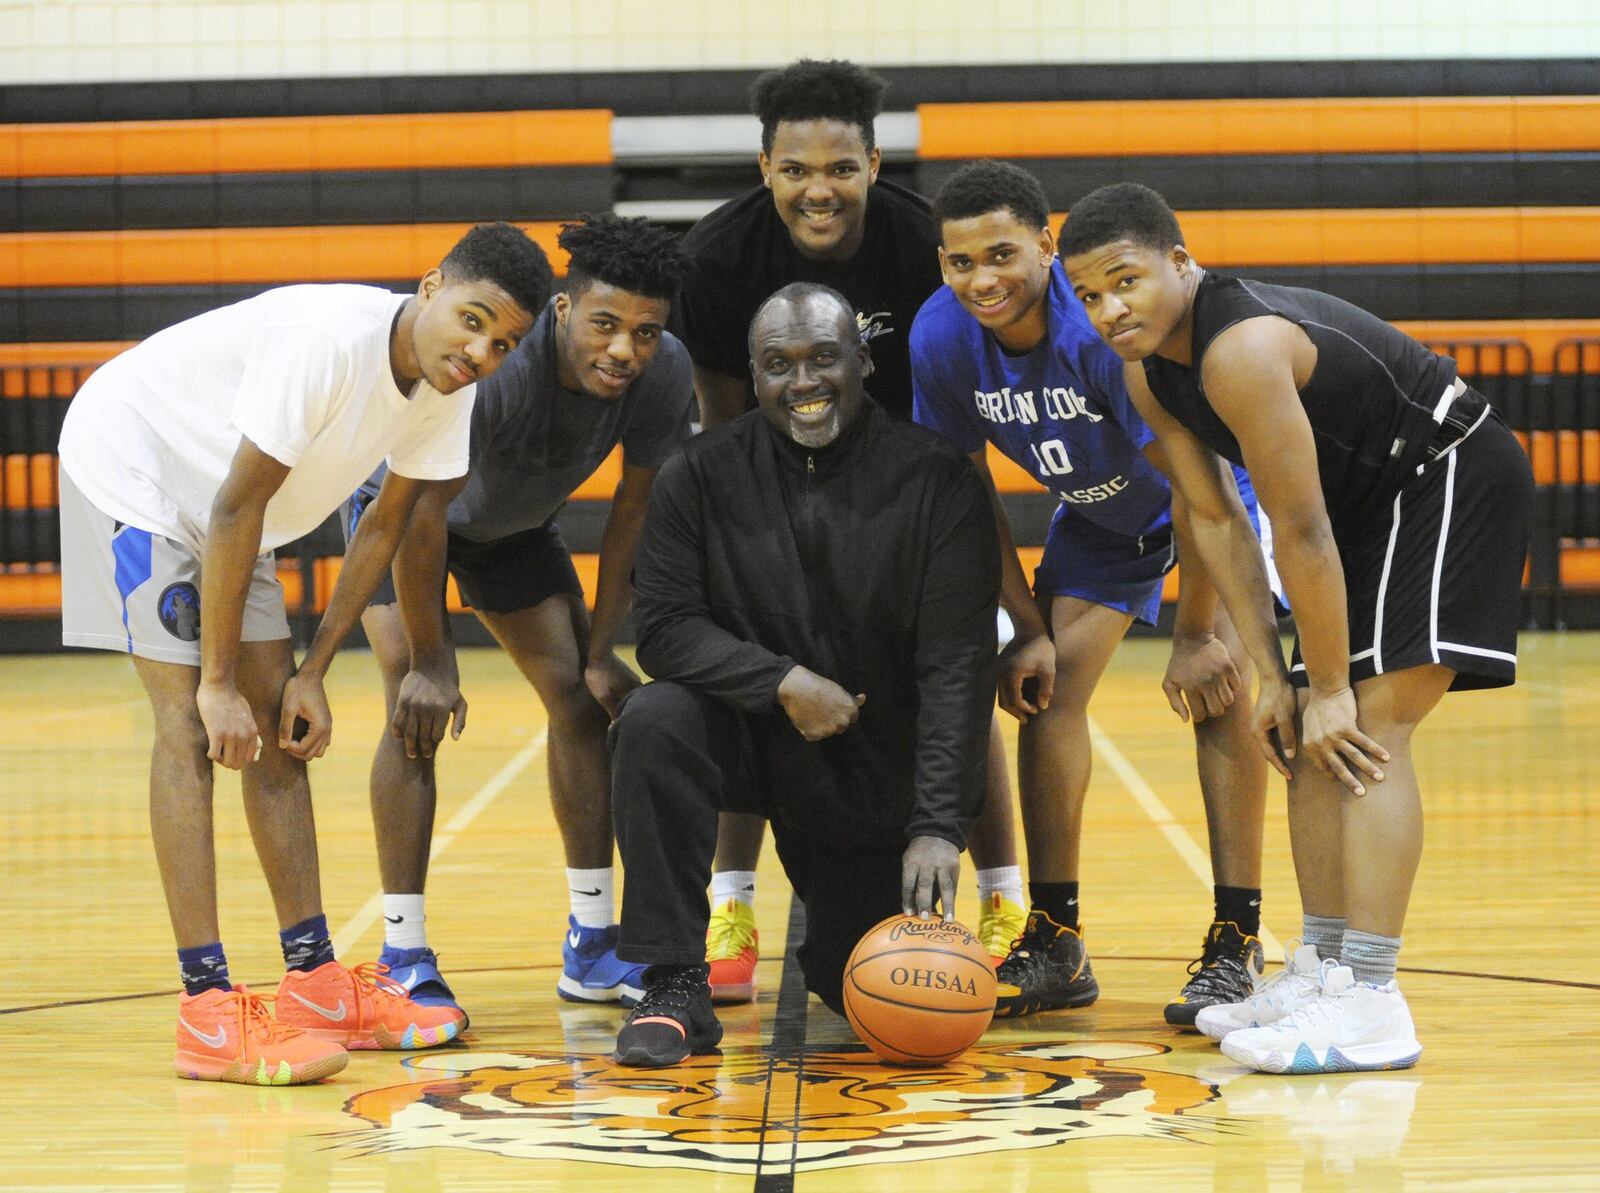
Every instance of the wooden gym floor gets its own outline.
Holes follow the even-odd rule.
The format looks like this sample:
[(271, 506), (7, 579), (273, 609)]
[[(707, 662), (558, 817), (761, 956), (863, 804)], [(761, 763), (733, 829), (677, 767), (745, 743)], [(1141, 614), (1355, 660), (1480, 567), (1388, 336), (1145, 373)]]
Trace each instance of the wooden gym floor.
[[(1594, 879), (1600, 864), (1600, 635), (1525, 636), (1522, 684), (1508, 691), (1449, 697), (1418, 747), (1429, 815), (1428, 845), (1408, 927), (1402, 977), (1427, 1051), (1411, 1072), (1314, 1078), (1249, 1076), (1202, 1038), (1166, 1027), (1159, 1013), (1197, 951), (1210, 909), (1203, 826), (1189, 738), (1157, 692), (1166, 644), (1142, 639), (1125, 644), (1092, 709), (1100, 730), (1087, 825), (1083, 885), (1088, 940), (1104, 995), (1094, 1008), (997, 1024), (963, 1062), (929, 1073), (874, 1065), (844, 1025), (784, 979), (789, 894), (768, 844), (757, 903), (764, 953), (758, 1003), (726, 1010), (723, 1054), (671, 1071), (619, 1071), (607, 1062), (618, 1013), (560, 1003), (553, 993), (566, 912), (559, 846), (545, 793), (544, 718), (536, 699), (498, 652), (464, 651), (463, 674), (472, 707), (467, 737), (446, 749), (430, 897), (430, 937), (474, 1021), (464, 1043), (427, 1054), (356, 1054), (346, 1072), (320, 1087), (257, 1089), (172, 1078), (175, 966), (145, 818), (149, 713), (127, 660), (102, 653), (0, 658), (0, 864), (7, 915), (0, 1020), (6, 1113), (0, 1117), (0, 1181), (7, 1189), (426, 1190), (584, 1188), (888, 1190), (919, 1181), (957, 1189), (1594, 1189), (1600, 1181), (1600, 1096), (1595, 1093), (1600, 976)], [(327, 912), (343, 958), (373, 958), (382, 940), (365, 774), (381, 715), (371, 660), (350, 653), (331, 677), (336, 746), (314, 769)], [(235, 977), (270, 990), (282, 971), (269, 904), (230, 775), (218, 781), (217, 817), (224, 932)], [(1268, 813), (1265, 913), (1272, 958), (1299, 924), (1278, 781)], [(975, 916), (969, 868), (959, 910)]]

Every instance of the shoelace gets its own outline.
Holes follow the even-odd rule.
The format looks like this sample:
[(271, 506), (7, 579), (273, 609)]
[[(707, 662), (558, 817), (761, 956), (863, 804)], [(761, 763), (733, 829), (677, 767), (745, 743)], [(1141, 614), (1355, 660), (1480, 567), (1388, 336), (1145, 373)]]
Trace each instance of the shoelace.
[(746, 948), (755, 947), (754, 925), (729, 916), (720, 918), (708, 945), (707, 954), (708, 960), (736, 959)]
[(1266, 1005), (1275, 1005), (1280, 999), (1293, 997), (1291, 979), (1313, 982), (1318, 981), (1315, 976), (1294, 970), (1293, 958), (1301, 943), (1298, 938), (1289, 942), (1285, 950), (1283, 968), (1262, 981), (1260, 985), (1248, 1001), (1253, 1003), (1260, 1002)]
[(1298, 1008), (1282, 1021), (1282, 1025), (1294, 1028), (1303, 1028), (1314, 1022), (1331, 1018), (1337, 1002), (1345, 998), (1354, 987), (1337, 993), (1330, 993), (1327, 988), (1329, 979), (1333, 971), (1340, 966), (1340, 961), (1330, 958), (1322, 960), (1317, 977), (1319, 991), (1318, 995)]
[(1042, 927), (1038, 930), (1030, 931), (1031, 925), (1025, 924), (1023, 932), (1011, 942), (1006, 959), (997, 969), (997, 976), (1004, 980), (1003, 974), (1016, 972), (1019, 968), (1024, 971), (1044, 962), (1043, 954), (1047, 951), (1050, 943)]
[(1012, 950), (1017, 949), (1026, 933), (1026, 917), (1023, 917), (1023, 929), (1007, 941), (1005, 936), (995, 934), (1004, 932), (1008, 917), (997, 909), (985, 926), (989, 930), (983, 944), (992, 953), (998, 951), (994, 946), (1005, 945), (1005, 955), (1009, 956)]
[(671, 971), (659, 981), (650, 983), (628, 1018), (635, 1019), (658, 1014), (688, 1011), (693, 997), (705, 983), (706, 977), (701, 968), (692, 966)]
[(358, 1022), (367, 1022), (368, 1017), (365, 1013), (368, 1007), (380, 1005), (384, 999), (409, 1000), (409, 993), (403, 985), (387, 977), (390, 968), (382, 962), (371, 961), (348, 970), (353, 979), (354, 995), (358, 1005)]
[(1251, 985), (1251, 978), (1248, 968), (1237, 957), (1221, 956), (1208, 958), (1204, 956), (1189, 964), (1188, 972), (1193, 976), (1187, 987), (1197, 993), (1208, 994), (1231, 994), (1236, 992), (1241, 981), (1248, 990)]
[(269, 1009), (269, 1004), (276, 1004), (276, 996), (258, 994), (242, 986), (236, 986), (233, 991), (240, 996), (237, 1000), (237, 1022), (240, 1040), (250, 1037), (269, 1042), (275, 1039), (282, 1039), (301, 1034), (301, 1030), (292, 1025), (279, 1022)]

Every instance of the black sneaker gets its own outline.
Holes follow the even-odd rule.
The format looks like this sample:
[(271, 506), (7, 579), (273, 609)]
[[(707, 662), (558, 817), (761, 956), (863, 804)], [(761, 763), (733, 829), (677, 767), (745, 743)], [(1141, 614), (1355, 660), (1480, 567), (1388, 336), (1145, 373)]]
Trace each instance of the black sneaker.
[(1177, 996), (1165, 1007), (1164, 1018), (1170, 1025), (1193, 1026), (1200, 1010), (1209, 1006), (1241, 1003), (1250, 998), (1259, 983), (1264, 967), (1264, 949), (1257, 936), (1246, 936), (1234, 922), (1214, 921), (1209, 928), (1201, 958), (1190, 964), (1188, 972), (1193, 975)]
[(1098, 999), (1098, 991), (1080, 929), (1065, 928), (1055, 923), (1043, 911), (1031, 910), (1023, 934), (1013, 943), (1008, 956), (996, 969), (997, 988), (996, 1017), (1023, 1016), (1037, 1011), (1088, 1006)]
[(659, 1067), (677, 1064), (690, 1055), (714, 1052), (724, 1030), (713, 1012), (708, 981), (708, 964), (685, 966), (654, 965), (643, 973), (644, 991), (618, 1033), (614, 1057), (619, 1064), (643, 1067)]

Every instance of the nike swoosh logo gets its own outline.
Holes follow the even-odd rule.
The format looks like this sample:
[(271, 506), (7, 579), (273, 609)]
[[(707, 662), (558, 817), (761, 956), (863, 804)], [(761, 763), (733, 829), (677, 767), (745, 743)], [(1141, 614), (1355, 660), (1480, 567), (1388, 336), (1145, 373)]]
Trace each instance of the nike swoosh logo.
[(580, 946), (582, 938), (578, 932), (569, 932), (568, 937), (568, 942), (570, 946), (576, 949)]
[(414, 969), (401, 984), (408, 992), (413, 989), (417, 983), (419, 976)]
[(404, 916), (400, 916), (392, 917), (385, 915), (386, 922), (393, 924), (399, 924), (404, 922)]
[(205, 1033), (196, 1028), (180, 1015), (179, 1021), (182, 1026), (203, 1043), (212, 1048), (222, 1048), (226, 1042), (226, 1033), (224, 1028), (220, 1027), (212, 1034)]
[(289, 996), (330, 1021), (337, 1022), (344, 1020), (346, 1016), (346, 1008), (342, 998), (335, 1009), (329, 1009), (308, 1000), (291, 990)]
[(600, 895), (601, 892), (599, 888), (592, 890), (582, 890), (575, 888), (571, 888), (573, 894), (592, 897)]

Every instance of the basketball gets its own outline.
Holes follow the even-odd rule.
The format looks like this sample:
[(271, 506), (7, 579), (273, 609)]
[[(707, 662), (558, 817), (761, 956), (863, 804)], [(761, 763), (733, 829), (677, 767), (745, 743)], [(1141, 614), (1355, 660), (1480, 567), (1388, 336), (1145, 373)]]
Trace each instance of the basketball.
[(859, 1038), (883, 1060), (910, 1065), (938, 1065), (957, 1057), (981, 1037), (992, 1019), (997, 994), (993, 964), (979, 937), (958, 922), (897, 915), (881, 921), (865, 934), (848, 959), (843, 980), (843, 999), (846, 1015)]

